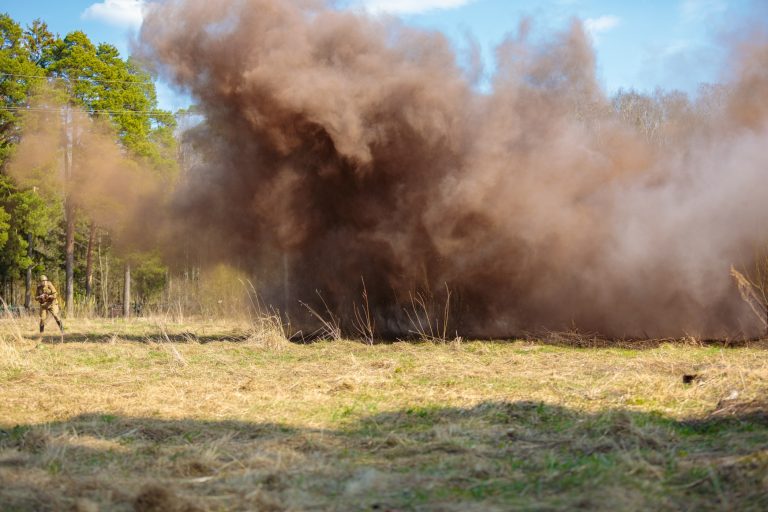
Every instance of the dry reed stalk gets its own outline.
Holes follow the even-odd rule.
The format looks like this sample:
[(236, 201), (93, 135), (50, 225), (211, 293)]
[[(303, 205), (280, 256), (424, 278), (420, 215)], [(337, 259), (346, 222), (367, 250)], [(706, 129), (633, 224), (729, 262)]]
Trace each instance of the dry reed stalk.
[(356, 302), (353, 305), (353, 310), (354, 318), (352, 322), (355, 329), (365, 343), (369, 345), (374, 345), (375, 325), (371, 312), (366, 285), (363, 277), (361, 275), (362, 289), (362, 304), (359, 308)]
[(732, 266), (730, 272), (736, 283), (741, 297), (749, 306), (752, 311), (768, 331), (768, 300), (765, 289)]
[(343, 339), (340, 319), (334, 315), (327, 303), (320, 292), (316, 290), (316, 293), (322, 302), (327, 316), (320, 313), (306, 303), (299, 300), (301, 305), (305, 307), (310, 313), (313, 316), (321, 323), (321, 327), (309, 337), (313, 338), (318, 337), (334, 341), (339, 341)]
[(446, 343), (449, 341), (447, 333), (448, 329), (450, 312), (451, 292), (446, 282), (445, 286), (446, 294), (445, 302), (442, 307), (436, 312), (437, 305), (433, 296), (428, 302), (426, 297), (418, 291), (415, 295), (409, 292), (410, 305), (410, 309), (404, 307), (404, 311), (411, 325), (410, 332), (418, 337), (421, 341), (425, 341), (439, 343)]

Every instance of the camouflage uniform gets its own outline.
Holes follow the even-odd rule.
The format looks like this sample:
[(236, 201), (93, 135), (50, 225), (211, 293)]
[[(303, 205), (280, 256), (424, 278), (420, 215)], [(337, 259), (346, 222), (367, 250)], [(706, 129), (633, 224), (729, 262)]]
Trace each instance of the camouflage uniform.
[(48, 280), (46, 276), (41, 276), (40, 282), (37, 287), (36, 292), (36, 299), (40, 304), (40, 333), (43, 333), (46, 322), (49, 314), (53, 317), (63, 333), (63, 325), (60, 316), (60, 312), (58, 302), (58, 293), (54, 285)]

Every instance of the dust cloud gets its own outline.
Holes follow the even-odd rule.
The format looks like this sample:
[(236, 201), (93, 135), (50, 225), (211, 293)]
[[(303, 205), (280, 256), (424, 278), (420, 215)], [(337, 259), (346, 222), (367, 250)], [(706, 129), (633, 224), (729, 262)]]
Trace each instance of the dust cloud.
[(579, 22), (545, 42), (534, 42), (526, 21), (498, 47), (490, 92), (479, 92), (444, 35), (409, 27), (396, 20), (336, 9), (322, 2), (262, 0), (170, 0), (151, 7), (135, 50), (165, 78), (194, 97), (205, 120), (186, 134), (200, 158), (175, 196), (172, 217), (177, 233), (212, 260), (233, 262), (257, 273), (257, 285), (266, 301), (300, 317), (303, 303), (338, 314), (346, 330), (365, 287), (379, 335), (401, 335), (411, 330), (412, 297), (421, 296), (439, 312), (450, 290), (450, 332), (471, 336), (508, 336), (528, 331), (576, 329), (614, 336), (734, 336), (755, 334), (761, 326), (740, 298), (728, 272), (732, 264), (748, 267), (765, 243), (768, 195), (764, 182), (768, 168), (768, 46), (760, 35), (736, 46), (722, 86), (710, 86), (694, 102), (677, 93), (657, 93), (654, 103), (639, 95), (608, 98), (596, 80), (595, 59), (589, 38)]
[(131, 155), (117, 143), (117, 136), (112, 126), (104, 119), (94, 118), (80, 108), (63, 104), (56, 92), (42, 88), (30, 100), (29, 108), (22, 113), (23, 134), (10, 162), (7, 172), (23, 186), (33, 187), (50, 201), (70, 200), (76, 210), (86, 214), (88, 220), (111, 231), (116, 237), (118, 245), (135, 249), (148, 247), (160, 240), (159, 236), (147, 236), (146, 226), (153, 213), (164, 216), (163, 189), (167, 189), (168, 183), (147, 165)]

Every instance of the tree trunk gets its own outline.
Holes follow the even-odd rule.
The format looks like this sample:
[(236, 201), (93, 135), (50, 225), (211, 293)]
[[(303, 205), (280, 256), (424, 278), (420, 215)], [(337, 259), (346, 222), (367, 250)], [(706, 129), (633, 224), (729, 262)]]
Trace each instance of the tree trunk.
[(109, 292), (109, 260), (107, 253), (102, 260), (101, 241), (101, 235), (98, 238), (97, 252), (99, 265), (99, 277), (100, 275), (99, 283), (101, 295), (102, 307), (102, 311), (105, 316), (111, 316), (111, 310)]
[(75, 218), (76, 214), (75, 207), (70, 197), (65, 200), (66, 233), (65, 254), (65, 277), (66, 281), (65, 292), (65, 297), (66, 317), (72, 316), (74, 305), (74, 263), (75, 229)]
[(131, 276), (130, 263), (126, 261), (125, 267), (124, 284), (123, 311), (125, 319), (130, 317), (131, 287)]
[[(24, 304), (25, 310), (29, 310), (31, 306), (32, 296), (32, 264), (26, 268), (25, 283), (25, 293)], [(33, 249), (33, 235), (29, 233), (28, 238), (28, 256), (32, 259)]]
[(75, 230), (75, 220), (76, 210), (71, 195), (68, 190), (71, 185), (74, 147), (74, 132), (70, 115), (69, 108), (67, 108), (66, 117), (65, 121), (66, 125), (65, 135), (66, 139), (65, 143), (64, 166), (65, 197), (64, 202), (66, 227), (65, 236), (65, 313), (67, 317), (71, 316), (73, 312), (74, 294), (74, 252)]
[(26, 269), (25, 284), (25, 295), (24, 304), (25, 310), (29, 310), (31, 306), (32, 290), (32, 266), (30, 266)]
[(90, 222), (89, 237), (87, 246), (86, 259), (85, 295), (87, 301), (91, 300), (93, 293), (93, 247), (95, 239), (96, 229), (95, 222)]
[(171, 305), (173, 294), (173, 275), (169, 268), (166, 271), (166, 278), (167, 284), (166, 291), (165, 304), (166, 302), (165, 308), (166, 312), (171, 312)]

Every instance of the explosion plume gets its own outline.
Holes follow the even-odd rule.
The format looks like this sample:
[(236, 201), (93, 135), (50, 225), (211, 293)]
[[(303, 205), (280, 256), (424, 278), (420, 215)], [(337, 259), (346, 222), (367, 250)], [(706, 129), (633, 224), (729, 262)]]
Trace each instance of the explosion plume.
[(440, 299), (440, 289), (452, 291), (451, 331), (474, 336), (505, 336), (527, 330), (577, 328), (618, 336), (729, 335), (754, 332), (757, 326), (728, 276), (731, 265), (748, 263), (765, 238), (761, 228), (768, 217), (768, 190), (761, 184), (768, 166), (764, 145), (768, 132), (768, 45), (756, 44), (739, 46), (728, 85), (705, 91), (694, 104), (674, 93), (660, 95), (661, 115), (656, 121), (628, 94), (612, 104), (596, 83), (594, 53), (579, 21), (545, 44), (532, 43), (525, 23), (497, 49), (497, 63), (490, 94), (477, 92), (444, 35), (410, 28), (393, 19), (337, 10), (319, 2), (263, 0), (169, 0), (151, 9), (142, 28), (138, 50), (163, 76), (195, 97), (205, 121), (189, 133), (202, 158), (175, 199), (175, 212), (212, 258), (246, 262), (259, 272), (259, 285), (267, 300), (290, 310), (300, 302), (317, 303), (319, 294), (343, 319), (362, 295), (363, 282), (381, 335), (408, 331), (403, 309), (414, 292)]

